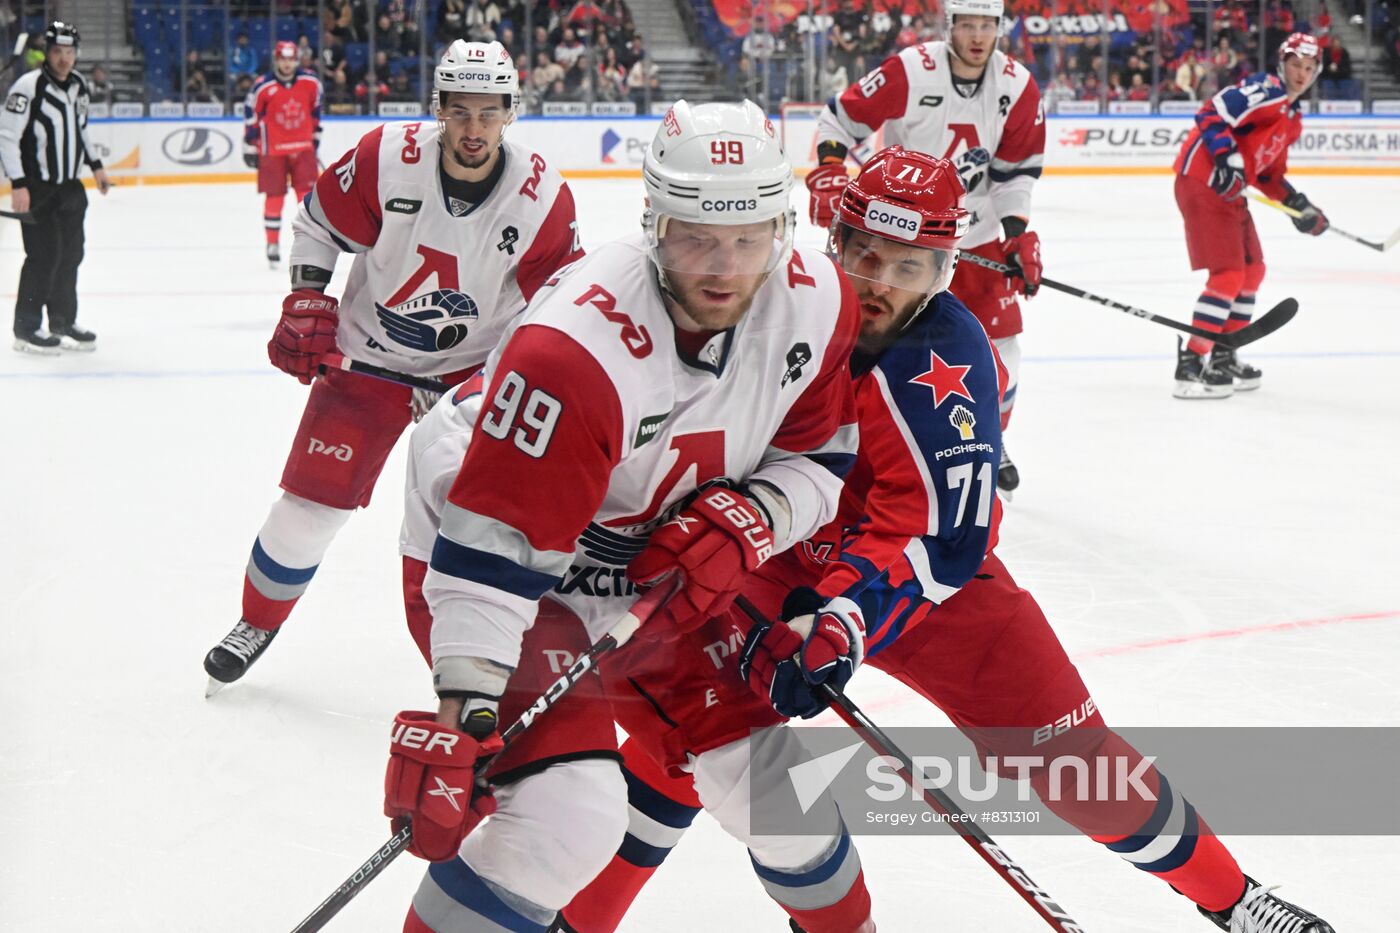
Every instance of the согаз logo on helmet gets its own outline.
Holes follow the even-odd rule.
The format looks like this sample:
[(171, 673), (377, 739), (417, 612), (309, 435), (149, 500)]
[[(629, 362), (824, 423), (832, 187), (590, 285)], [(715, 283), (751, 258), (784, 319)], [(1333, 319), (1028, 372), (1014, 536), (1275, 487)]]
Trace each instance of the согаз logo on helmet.
[(713, 200), (707, 199), (701, 202), (701, 211), (714, 212), (747, 211), (756, 210), (758, 205), (756, 199), (717, 199)]
[(221, 162), (232, 154), (234, 147), (232, 140), (222, 132), (205, 127), (196, 126), (177, 130), (167, 135), (160, 146), (166, 157), (177, 164), (192, 166), (214, 165)]

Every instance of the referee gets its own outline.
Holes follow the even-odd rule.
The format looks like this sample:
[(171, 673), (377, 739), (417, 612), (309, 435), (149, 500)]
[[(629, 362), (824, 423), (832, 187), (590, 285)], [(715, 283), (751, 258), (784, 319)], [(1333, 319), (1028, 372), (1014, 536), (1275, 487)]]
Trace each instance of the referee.
[[(98, 189), (105, 195), (111, 183), (99, 160), (93, 156), (86, 131), (90, 98), (88, 83), (75, 69), (80, 37), (75, 27), (55, 20), (45, 31), (46, 48), (43, 66), (21, 76), (10, 89), (0, 114), (0, 164), (13, 185), (12, 204), (15, 212), (32, 212), (34, 222), (21, 225), (26, 257), (21, 271), (14, 320), (15, 350), (56, 356), (61, 349), (90, 351), (96, 348), (96, 335), (76, 326), (77, 303), (76, 284), (78, 267), (84, 255), (84, 221), (88, 197), (78, 176), (85, 161), (92, 169)], [(48, 334), (40, 333), (44, 306), (48, 309)]]

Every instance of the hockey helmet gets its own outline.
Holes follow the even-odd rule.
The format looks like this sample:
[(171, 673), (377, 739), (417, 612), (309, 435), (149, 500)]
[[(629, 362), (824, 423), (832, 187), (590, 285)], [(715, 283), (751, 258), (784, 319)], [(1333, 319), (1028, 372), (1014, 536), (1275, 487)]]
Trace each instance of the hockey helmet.
[(276, 42), (274, 54), (275, 59), (290, 59), (295, 60), (299, 58), (299, 51), (296, 43), (284, 40)]
[(697, 249), (683, 249), (681, 241), (667, 236), (670, 221), (719, 226), (736, 226), (772, 222), (772, 234), (753, 239), (740, 266), (741, 274), (769, 273), (790, 255), (796, 218), (789, 201), (794, 175), (772, 122), (754, 102), (693, 104), (679, 99), (666, 114), (644, 158), (642, 170), (648, 204), (642, 219), (653, 259), (662, 270), (705, 272), (715, 257), (696, 244)]
[[(890, 287), (931, 295), (946, 289), (956, 268), (958, 243), (970, 227), (970, 215), (965, 206), (966, 192), (956, 167), (949, 161), (892, 145), (874, 154), (842, 193), (832, 231), (832, 246), (838, 260), (849, 275), (869, 279)], [(906, 248), (893, 252), (872, 242), (871, 237), (892, 241)], [(852, 242), (853, 232), (867, 235)]]
[(946, 0), (945, 6), (946, 22), (947, 29), (951, 31), (956, 15), (977, 16), (986, 16), (995, 18), (1000, 26), (1004, 15), (1004, 0)]
[(1278, 46), (1277, 74), (1286, 81), (1284, 71), (1284, 65), (1287, 58), (1291, 56), (1314, 59), (1317, 63), (1317, 67), (1314, 73), (1313, 82), (1321, 72), (1320, 47), (1315, 37), (1301, 32), (1295, 32), (1290, 35)]
[(62, 47), (72, 47), (76, 49), (80, 46), (80, 37), (77, 28), (70, 24), (55, 19), (46, 28), (44, 34), (45, 48)]
[(512, 117), (518, 109), (520, 96), (519, 74), (509, 53), (500, 42), (481, 43), (457, 39), (449, 45), (434, 70), (433, 107), (435, 111), (440, 109), (440, 94), (448, 92), (506, 95), (508, 99), (508, 107)]

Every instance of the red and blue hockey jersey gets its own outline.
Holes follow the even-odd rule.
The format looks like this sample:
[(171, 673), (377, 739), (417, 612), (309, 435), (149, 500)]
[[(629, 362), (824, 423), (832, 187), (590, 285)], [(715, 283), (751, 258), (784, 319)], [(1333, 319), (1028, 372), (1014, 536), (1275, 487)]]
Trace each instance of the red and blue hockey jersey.
[(1174, 165), (1174, 171), (1208, 184), (1215, 161), (1236, 151), (1242, 156), (1247, 182), (1279, 201), (1288, 197), (1292, 190), (1285, 181), (1288, 148), (1302, 133), (1302, 119), (1299, 103), (1289, 101), (1283, 82), (1276, 74), (1259, 73), (1219, 92), (1202, 106), (1195, 117), (1195, 126), (1184, 141)]
[(804, 547), (810, 557), (831, 559), (836, 537), (841, 537), (839, 553), (827, 566), (817, 589), (825, 596), (845, 595), (860, 603), (867, 626), (866, 655), (874, 654), (968, 582), (995, 544), (1002, 509), (995, 490), (1001, 451), (999, 405), (1007, 374), (980, 323), (952, 293), (943, 291), (894, 343), (875, 359), (853, 357), (860, 442), (856, 463), (846, 480), (836, 522)]

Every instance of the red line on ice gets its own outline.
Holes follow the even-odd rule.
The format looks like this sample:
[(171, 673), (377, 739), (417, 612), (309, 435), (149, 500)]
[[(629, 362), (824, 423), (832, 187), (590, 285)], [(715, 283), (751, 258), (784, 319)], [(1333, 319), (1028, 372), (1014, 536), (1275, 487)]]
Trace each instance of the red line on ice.
[(1400, 618), (1400, 610), (1326, 617), (1196, 633), (1173, 637), (1126, 644), (1093, 650), (1075, 655), (1075, 660), (1106, 657), (1202, 641), (1239, 637), (1250, 635), (1309, 628), (1360, 621), (1371, 621)]

